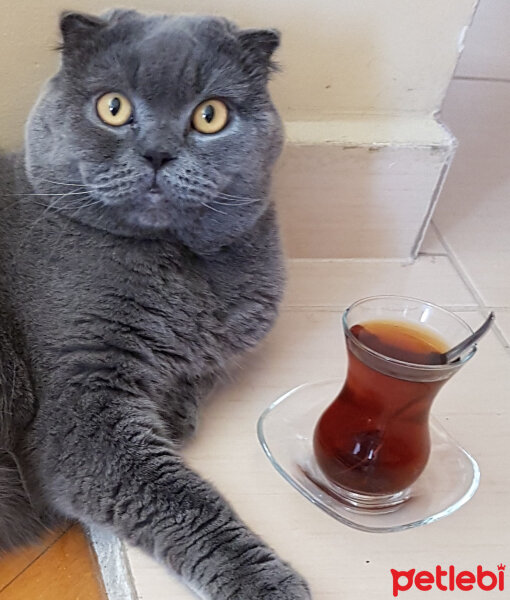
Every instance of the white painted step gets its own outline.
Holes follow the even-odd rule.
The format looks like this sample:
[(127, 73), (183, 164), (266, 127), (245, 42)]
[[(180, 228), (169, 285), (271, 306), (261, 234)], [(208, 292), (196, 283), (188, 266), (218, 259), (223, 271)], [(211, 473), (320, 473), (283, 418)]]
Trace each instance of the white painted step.
[(455, 137), (432, 117), (347, 115), (341, 119), (329, 121), (302, 121), (286, 123), (287, 145), (277, 168), (274, 184), (274, 195), (278, 204), (287, 255), (298, 258), (391, 258), (410, 259), (416, 256), (456, 147)]

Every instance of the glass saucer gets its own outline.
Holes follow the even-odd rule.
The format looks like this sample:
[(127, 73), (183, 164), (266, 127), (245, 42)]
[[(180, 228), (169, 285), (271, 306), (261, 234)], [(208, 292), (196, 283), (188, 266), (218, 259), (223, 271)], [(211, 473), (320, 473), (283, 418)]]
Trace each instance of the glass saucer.
[(387, 532), (404, 530), (433, 522), (454, 512), (466, 503), (474, 494), (479, 485), (480, 473), (477, 463), (447, 432), (433, 417), (430, 421), (431, 453), (427, 466), (417, 481), (410, 487), (410, 499), (390, 511), (377, 512), (349, 507), (341, 501), (332, 484), (322, 474), (315, 461), (312, 446), (313, 432), (318, 418), (338, 394), (343, 384), (343, 380), (336, 379), (301, 385), (286, 393), (270, 405), (260, 416), (257, 428), (259, 440), (268, 458), (279, 473), (305, 497), (332, 517), (351, 527), (368, 532)]

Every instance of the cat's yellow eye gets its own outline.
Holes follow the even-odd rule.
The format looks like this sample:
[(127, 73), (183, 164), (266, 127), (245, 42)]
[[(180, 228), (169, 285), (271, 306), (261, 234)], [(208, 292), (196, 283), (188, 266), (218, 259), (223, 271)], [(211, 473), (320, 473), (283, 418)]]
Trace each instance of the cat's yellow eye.
[(110, 92), (103, 95), (97, 100), (96, 107), (97, 113), (101, 120), (108, 125), (116, 127), (124, 125), (130, 121), (133, 112), (131, 103), (123, 94), (116, 92)]
[(225, 103), (217, 99), (211, 99), (203, 102), (198, 106), (195, 109), (192, 116), (192, 123), (194, 128), (201, 133), (206, 134), (213, 134), (222, 130), (227, 125), (229, 112)]

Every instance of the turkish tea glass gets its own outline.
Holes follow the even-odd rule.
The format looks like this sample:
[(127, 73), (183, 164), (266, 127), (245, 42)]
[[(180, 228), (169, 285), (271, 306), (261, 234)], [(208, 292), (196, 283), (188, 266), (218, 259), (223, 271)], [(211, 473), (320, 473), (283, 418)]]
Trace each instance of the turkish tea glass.
[(348, 356), (348, 368), (345, 382), (339, 394), (322, 414), (315, 428), (313, 440), (314, 453), (318, 466), (333, 486), (337, 496), (350, 507), (372, 510), (391, 509), (406, 501), (411, 495), (411, 487), (425, 468), (430, 452), (429, 415), (432, 403), (441, 388), (476, 352), (475, 345), (457, 360), (449, 364), (424, 364), (397, 359), (377, 351), (366, 345), (353, 333), (355, 326), (377, 321), (397, 323), (440, 338), (449, 349), (472, 333), (470, 326), (452, 312), (426, 301), (396, 296), (378, 296), (360, 300), (351, 305), (343, 314), (343, 324)]

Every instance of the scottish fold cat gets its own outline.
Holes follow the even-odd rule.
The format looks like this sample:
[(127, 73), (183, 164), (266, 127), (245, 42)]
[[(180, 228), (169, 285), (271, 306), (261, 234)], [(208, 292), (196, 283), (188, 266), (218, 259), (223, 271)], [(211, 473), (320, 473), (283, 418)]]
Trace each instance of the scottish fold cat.
[(274, 207), (269, 194), (272, 167), (282, 147), (281, 124), (266, 88), (279, 35), (271, 30), (241, 30), (225, 19), (187, 16), (151, 16), (120, 10), (98, 17), (68, 12), (61, 17), (62, 55), (60, 71), (48, 82), (27, 121), (24, 152), (0, 157), (0, 552), (29, 542), (63, 518), (101, 525), (155, 556), (205, 598), (216, 600), (305, 600), (311, 597), (305, 581), (243, 524), (219, 493), (184, 464), (178, 448), (194, 432), (199, 404), (240, 354), (255, 346), (273, 325), (282, 293), (283, 267)]

